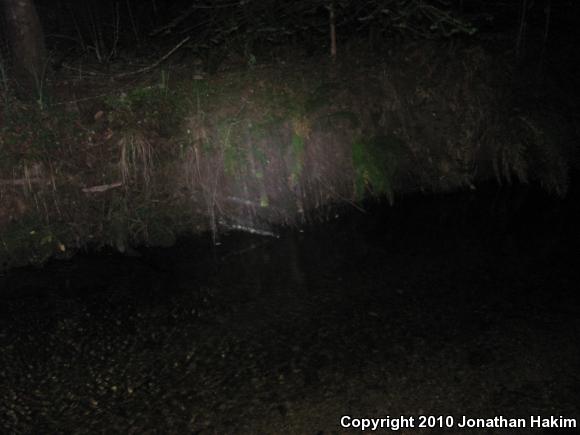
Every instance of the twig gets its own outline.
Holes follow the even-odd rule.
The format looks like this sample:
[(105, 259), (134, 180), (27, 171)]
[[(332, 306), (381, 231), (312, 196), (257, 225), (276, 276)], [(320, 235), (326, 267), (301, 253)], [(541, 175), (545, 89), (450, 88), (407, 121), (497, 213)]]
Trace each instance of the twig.
[(229, 224), (223, 221), (219, 223), (226, 228), (231, 230), (235, 230), (257, 235), (277, 238), (281, 237), (278, 234), (268, 230), (251, 227), (237, 224)]
[(172, 21), (170, 23), (156, 29), (149, 33), (150, 36), (155, 36), (162, 32), (168, 34), (180, 24), (188, 18), (194, 12), (199, 9), (220, 9), (239, 6), (243, 6), (243, 1), (236, 0), (230, 3), (223, 4), (219, 5), (200, 5), (196, 4), (192, 5), (186, 10), (182, 12)]
[(171, 50), (158, 60), (154, 63), (150, 65), (134, 71), (125, 73), (121, 73), (114, 76), (116, 78), (120, 78), (139, 74), (150, 71), (150, 70), (154, 69), (158, 66), (164, 61), (168, 58), (183, 45), (192, 37), (188, 36), (185, 38), (175, 46)]
[(319, 181), (321, 186), (326, 187), (327, 191), (335, 195), (340, 199), (344, 201), (362, 213), (366, 213), (367, 211), (352, 200), (345, 197), (339, 193), (334, 190), (331, 186), (325, 183), (323, 183), (319, 178), (318, 181)]
[(116, 188), (120, 187), (124, 184), (121, 182), (115, 182), (115, 183), (100, 185), (89, 187), (84, 188), (81, 190), (85, 193), (99, 193), (107, 191)]

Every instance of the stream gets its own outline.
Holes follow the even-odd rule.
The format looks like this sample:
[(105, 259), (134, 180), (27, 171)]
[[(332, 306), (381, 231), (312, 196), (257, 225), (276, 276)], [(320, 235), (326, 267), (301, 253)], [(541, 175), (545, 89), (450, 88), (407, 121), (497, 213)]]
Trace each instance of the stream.
[[(43, 267), (10, 270), (0, 277), (0, 433), (321, 434), (362, 433), (362, 419), (385, 419), (375, 433), (425, 434), (430, 433), (572, 433), (580, 417), (580, 319), (578, 233), (580, 208), (576, 189), (564, 200), (551, 198), (529, 186), (509, 188), (488, 187), (480, 191), (430, 196), (417, 194), (398, 200), (393, 207), (367, 203), (364, 212), (351, 208), (338, 208), (334, 220), (281, 231), (279, 238), (232, 232), (222, 236), (220, 246), (212, 246), (211, 237), (185, 238), (169, 249), (141, 248), (139, 257), (125, 257), (113, 252), (85, 253), (66, 261), (51, 261)], [(492, 419), (500, 415), (526, 426), (508, 429), (501, 427), (461, 427), (463, 419)], [(533, 417), (552, 419), (543, 427), (532, 427)]]

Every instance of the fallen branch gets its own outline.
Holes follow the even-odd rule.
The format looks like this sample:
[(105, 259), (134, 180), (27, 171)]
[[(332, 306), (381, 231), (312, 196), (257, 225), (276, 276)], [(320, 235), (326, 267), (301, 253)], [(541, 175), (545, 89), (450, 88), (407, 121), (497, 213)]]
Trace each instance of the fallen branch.
[(220, 221), (220, 224), (224, 227), (229, 230), (233, 230), (245, 232), (256, 235), (265, 236), (276, 238), (280, 237), (279, 235), (271, 231), (263, 229), (251, 227), (243, 225), (235, 224), (230, 224)]
[(154, 63), (150, 65), (134, 71), (125, 73), (121, 73), (114, 76), (116, 78), (120, 78), (143, 73), (147, 72), (154, 69), (158, 66), (164, 61), (168, 58), (183, 45), (192, 37), (188, 36), (185, 38), (175, 46), (171, 50), (158, 60)]
[(89, 187), (84, 188), (81, 190), (85, 193), (99, 193), (107, 191), (116, 188), (120, 187), (124, 184), (121, 182), (115, 182), (115, 183), (100, 185)]

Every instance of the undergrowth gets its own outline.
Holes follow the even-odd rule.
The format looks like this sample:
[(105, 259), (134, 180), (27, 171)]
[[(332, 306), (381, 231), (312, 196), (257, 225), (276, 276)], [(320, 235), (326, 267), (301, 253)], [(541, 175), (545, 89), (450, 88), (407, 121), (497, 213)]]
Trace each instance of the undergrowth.
[(388, 136), (379, 136), (368, 139), (359, 139), (352, 144), (352, 157), (356, 175), (355, 182), (355, 187), (356, 197), (360, 200), (364, 198), (368, 192), (375, 196), (385, 195), (390, 204), (394, 204), (396, 173), (402, 160), (405, 156), (405, 146), (403, 142), (393, 135)]
[[(395, 196), (414, 189), (437, 191), (474, 186), (478, 165), (491, 167), (490, 174), (500, 182), (538, 180), (550, 192), (565, 195), (567, 184), (567, 161), (555, 131), (530, 116), (497, 118), (498, 101), (488, 97), (491, 84), (474, 87), (473, 96), (465, 90), (489, 76), (480, 74), (491, 60), (478, 51), (465, 50), (463, 62), (448, 62), (449, 53), (428, 57), (430, 63), (442, 63), (436, 68), (427, 62), (416, 64), (394, 60), (358, 71), (356, 62), (334, 65), (311, 65), (305, 69), (253, 67), (211, 77), (176, 77), (167, 70), (158, 71), (136, 82), (95, 90), (95, 96), (59, 102), (56, 91), (46, 88), (48, 105), (22, 103), (2, 87), (2, 98), (12, 102), (0, 108), (0, 233), (5, 257), (21, 256), (16, 262), (41, 261), (48, 255), (67, 255), (88, 243), (128, 251), (131, 244), (170, 244), (180, 232), (211, 231), (217, 244), (220, 232), (238, 228), (259, 234), (275, 234), (274, 228), (324, 217), (336, 204), (355, 204), (370, 195), (394, 203)], [(387, 68), (399, 69), (407, 74), (387, 74)]]

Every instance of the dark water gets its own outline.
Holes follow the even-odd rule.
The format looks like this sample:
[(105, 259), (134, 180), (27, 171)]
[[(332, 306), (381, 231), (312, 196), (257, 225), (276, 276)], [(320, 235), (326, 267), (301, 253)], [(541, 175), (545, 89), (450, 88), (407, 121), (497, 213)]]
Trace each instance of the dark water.
[[(209, 239), (183, 240), (173, 249), (143, 249), (140, 258), (125, 258), (115, 254), (84, 255), (67, 262), (54, 262), (41, 269), (14, 270), (1, 278), (0, 339), (0, 390), (5, 391), (0, 409), (0, 424), (16, 432), (43, 429), (76, 432), (158, 430), (171, 433), (327, 433), (337, 429), (339, 415), (351, 412), (368, 416), (433, 414), (464, 415), (471, 417), (549, 415), (579, 418), (580, 317), (578, 235), (579, 202), (576, 190), (565, 200), (553, 199), (531, 188), (489, 189), (477, 192), (405, 198), (392, 207), (367, 204), (366, 211), (340, 210), (333, 221), (283, 232), (278, 239), (239, 234), (224, 235), (221, 246), (212, 247)], [(97, 379), (116, 379), (114, 392), (98, 387)], [(85, 429), (75, 430), (80, 421), (91, 422)], [(439, 433), (435, 430), (416, 428), (416, 433)], [(48, 404), (63, 402), (57, 412)], [(119, 383), (126, 387), (124, 395), (117, 390)]]

